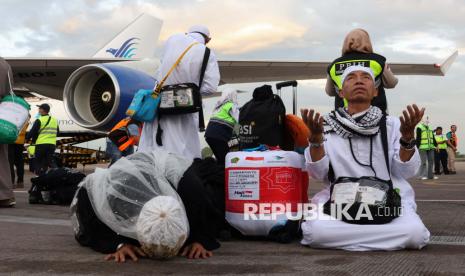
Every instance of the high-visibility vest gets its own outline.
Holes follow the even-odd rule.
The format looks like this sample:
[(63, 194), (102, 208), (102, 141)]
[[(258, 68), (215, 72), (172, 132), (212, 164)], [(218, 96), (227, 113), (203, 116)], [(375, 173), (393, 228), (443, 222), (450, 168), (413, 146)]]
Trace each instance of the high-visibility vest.
[[(386, 57), (373, 53), (366, 53), (352, 52), (341, 57), (335, 60), (328, 66), (327, 73), (331, 78), (335, 86), (340, 90), (342, 89), (342, 76), (345, 69), (351, 66), (359, 65), (360, 66), (368, 67), (374, 72), (375, 82), (380, 82), (384, 69), (386, 61)], [(344, 105), (346, 108), (348, 104), (346, 99), (344, 99)]]
[(235, 105), (231, 102), (226, 102), (228, 103), (223, 104), (218, 112), (212, 115), (210, 121), (222, 123), (226, 124), (232, 127), (236, 124), (236, 120), (231, 116), (230, 111), (233, 107)]
[[(37, 139), (34, 144), (36, 145), (47, 144), (51, 144), (56, 145), (57, 132), (58, 124), (57, 120), (49, 115), (43, 115), (45, 116), (41, 116), (38, 120), (40, 121), (41, 125)], [(47, 122), (50, 117), (50, 120), (47, 125)]]
[[(131, 118), (125, 118), (116, 124), (110, 132), (108, 136), (113, 143), (115, 143), (120, 151), (124, 151), (125, 150), (130, 146), (132, 146), (136, 144), (136, 138), (130, 135), (127, 126), (128, 126), (130, 121), (131, 121)], [(141, 132), (141, 129), (139, 126), (139, 136)]]
[(438, 145), (438, 149), (447, 149), (447, 143), (440, 143), (443, 141), (447, 141), (447, 137), (446, 139), (445, 135), (435, 135), (435, 138)]
[(423, 124), (421, 124), (417, 127), (419, 127), (421, 131), (421, 140), (419, 149), (422, 150), (430, 150), (435, 148), (434, 145), (434, 134), (432, 130), (427, 126)]
[(30, 145), (27, 147), (27, 151), (28, 153), (31, 157), (34, 156), (35, 152), (35, 145)]

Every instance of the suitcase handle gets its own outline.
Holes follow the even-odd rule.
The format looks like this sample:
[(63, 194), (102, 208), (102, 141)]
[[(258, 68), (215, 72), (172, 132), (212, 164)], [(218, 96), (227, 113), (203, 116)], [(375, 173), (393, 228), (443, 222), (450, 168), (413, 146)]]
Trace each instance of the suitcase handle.
[(292, 86), (293, 88), (293, 114), (296, 115), (297, 109), (297, 88), (298, 82), (295, 80), (291, 81), (288, 81), (277, 83), (276, 86), (278, 93), (278, 94), (281, 98), (281, 88), (286, 87)]
[(292, 80), (294, 81), (289, 81), (281, 82), (276, 84), (276, 87), (278, 90), (284, 87), (292, 86), (293, 87), (297, 87), (297, 83), (298, 84), (296, 80)]

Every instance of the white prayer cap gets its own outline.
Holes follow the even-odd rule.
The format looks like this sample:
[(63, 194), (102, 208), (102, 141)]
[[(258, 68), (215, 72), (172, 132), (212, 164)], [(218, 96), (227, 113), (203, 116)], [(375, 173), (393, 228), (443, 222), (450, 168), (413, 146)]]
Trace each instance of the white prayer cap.
[(204, 35), (210, 39), (210, 32), (208, 28), (204, 25), (194, 25), (189, 28), (188, 33), (200, 33)]
[(141, 243), (142, 249), (150, 258), (167, 258), (176, 256), (188, 237), (189, 233), (189, 226), (188, 221), (184, 207), (178, 200), (170, 196), (157, 196), (144, 204), (136, 224), (137, 239)]
[(350, 66), (345, 69), (342, 75), (341, 80), (341, 84), (343, 84), (347, 76), (351, 73), (357, 71), (361, 71), (365, 72), (369, 74), (375, 83), (375, 79), (373, 71), (372, 72), (371, 68), (358, 65), (353, 65), (355, 66)]

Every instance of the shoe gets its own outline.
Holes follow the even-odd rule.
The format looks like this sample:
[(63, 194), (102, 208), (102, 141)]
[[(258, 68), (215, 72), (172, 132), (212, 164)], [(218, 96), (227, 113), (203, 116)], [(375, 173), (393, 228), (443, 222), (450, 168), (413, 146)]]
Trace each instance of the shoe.
[(22, 181), (18, 181), (16, 185), (16, 188), (23, 189), (24, 187), (24, 182)]
[(425, 177), (421, 177), (421, 180), (427, 180), (429, 178)]
[(436, 176), (434, 176), (433, 179), (435, 180), (440, 179)]
[(0, 201), (0, 208), (7, 208), (14, 207), (16, 204), (15, 198), (9, 198), (11, 199), (1, 200)]
[(456, 171), (451, 171), (450, 174), (456, 174)]

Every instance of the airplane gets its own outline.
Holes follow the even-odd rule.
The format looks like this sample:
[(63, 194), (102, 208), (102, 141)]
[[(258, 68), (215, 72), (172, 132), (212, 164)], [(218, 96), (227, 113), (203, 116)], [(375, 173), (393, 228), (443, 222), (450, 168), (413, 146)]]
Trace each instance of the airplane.
[[(152, 89), (155, 82), (154, 76), (160, 64), (160, 60), (154, 57), (156, 43), (162, 26), (162, 21), (147, 14), (141, 14), (102, 48), (91, 58), (5, 58), (13, 69), (15, 86), (27, 89), (50, 98), (63, 101), (66, 111), (70, 118), (80, 126), (92, 130), (106, 131), (110, 129), (125, 116), (125, 112), (132, 99), (133, 95), (140, 89)], [(331, 62), (293, 61), (219, 60), (221, 79), (221, 84), (313, 79), (321, 79), (326, 78), (326, 68)], [(419, 75), (444, 76), (458, 54), (457, 50), (441, 64), (433, 63), (390, 63), (391, 70), (397, 75)]]

